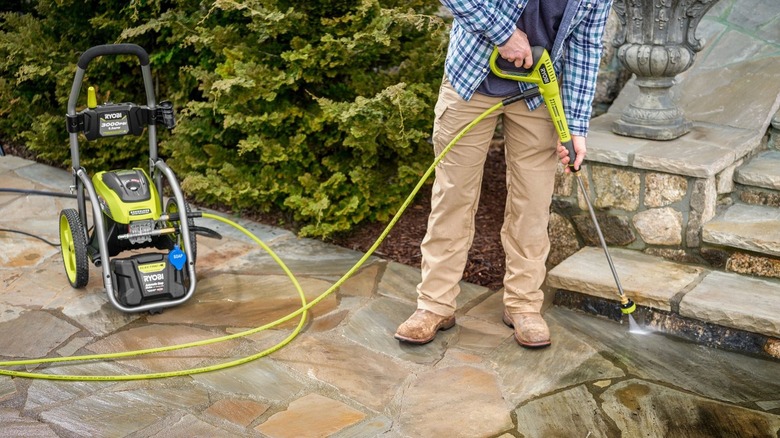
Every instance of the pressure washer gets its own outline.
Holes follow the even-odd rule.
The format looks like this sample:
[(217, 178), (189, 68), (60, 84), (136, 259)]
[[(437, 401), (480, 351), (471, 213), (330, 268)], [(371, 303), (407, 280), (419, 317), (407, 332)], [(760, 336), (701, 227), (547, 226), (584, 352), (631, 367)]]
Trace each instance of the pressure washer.
[[(620, 309), (623, 314), (629, 315), (636, 310), (636, 304), (625, 295), (612, 259), (609, 252), (595, 212), (579, 172), (580, 168), (575, 168), (576, 152), (573, 145), (560, 96), (559, 85), (552, 61), (546, 49), (536, 45), (532, 50), (533, 64), (530, 69), (519, 68), (499, 57), (498, 47), (494, 49), (490, 57), (490, 69), (496, 76), (506, 79), (535, 84), (539, 94), (543, 99), (548, 110), (562, 145), (566, 148), (569, 156), (569, 162), (568, 167), (575, 176), (579, 187), (585, 200), (598, 237), (616, 284), (620, 301)], [(523, 99), (528, 98), (526, 94)], [(507, 103), (512, 103), (507, 99)]]
[[(74, 183), (70, 191), (76, 195), (77, 209), (65, 208), (59, 214), (59, 231), (62, 247), (62, 257), (67, 279), (73, 288), (84, 288), (89, 281), (89, 262), (102, 269), (102, 278), (109, 300), (115, 308), (125, 312), (158, 311), (185, 302), (192, 296), (196, 286), (195, 266), (196, 254), (196, 239), (193, 220), (199, 214), (191, 211), (173, 172), (157, 154), (157, 125), (171, 130), (175, 125), (173, 105), (166, 101), (156, 103), (148, 53), (136, 44), (111, 44), (92, 47), (80, 56), (67, 105), (66, 123), (69, 139)], [(87, 107), (77, 113), (76, 108), (85, 72), (90, 62), (99, 56), (134, 55), (139, 61), (147, 104), (105, 102), (98, 105), (94, 88), (88, 87)], [(148, 137), (149, 151), (149, 169), (137, 168), (100, 171), (90, 177), (80, 163), (79, 136), (83, 135), (88, 141), (114, 138), (128, 135), (141, 136), (145, 131)], [(165, 179), (172, 196), (163, 204), (163, 183)], [(88, 198), (92, 208), (91, 227), (86, 204)], [(116, 257), (125, 252), (135, 252), (127, 257)], [(142, 251), (151, 248), (168, 252)]]

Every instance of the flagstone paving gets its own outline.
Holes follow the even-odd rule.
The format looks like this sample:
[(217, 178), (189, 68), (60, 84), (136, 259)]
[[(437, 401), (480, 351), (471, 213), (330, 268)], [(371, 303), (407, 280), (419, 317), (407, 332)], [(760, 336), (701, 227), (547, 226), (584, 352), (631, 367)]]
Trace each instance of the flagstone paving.
[[(657, 333), (631, 334), (626, 321), (618, 322), (561, 307), (547, 306), (545, 314), (554, 339), (551, 347), (539, 350), (521, 349), (501, 319), (501, 292), (463, 283), (456, 325), (425, 346), (402, 345), (392, 337), (396, 328), (414, 309), (419, 270), (371, 256), (346, 282), (311, 309), (301, 332), (287, 345), (263, 357), (222, 370), (150, 380), (112, 381), (59, 381), (0, 376), (0, 437), (233, 437), (559, 437), (780, 437), (780, 361), (709, 348)], [(199, 218), (195, 223), (220, 231), (223, 240), (198, 237), (197, 290), (189, 302), (158, 314), (124, 314), (113, 308), (105, 295), (98, 268), (90, 267), (90, 282), (84, 290), (71, 289), (65, 278), (58, 248), (23, 234), (0, 232), (0, 360), (110, 353), (190, 342), (243, 332), (294, 313), (302, 302), (291, 280), (269, 255), (242, 234), (219, 222)], [(123, 376), (209, 366), (243, 358), (271, 348), (292, 334), (299, 321), (297, 316), (266, 330), (214, 344), (126, 359), (19, 366), (15, 370), (61, 375), (98, 375)], [(308, 303), (333, 286), (364, 255), (271, 227), (234, 218), (264, 241), (294, 273)], [(21, 230), (57, 243), (57, 213), (76, 204), (70, 199), (0, 192), (0, 228)], [(61, 191), (69, 183), (66, 172), (14, 157), (0, 157), (0, 187)]]

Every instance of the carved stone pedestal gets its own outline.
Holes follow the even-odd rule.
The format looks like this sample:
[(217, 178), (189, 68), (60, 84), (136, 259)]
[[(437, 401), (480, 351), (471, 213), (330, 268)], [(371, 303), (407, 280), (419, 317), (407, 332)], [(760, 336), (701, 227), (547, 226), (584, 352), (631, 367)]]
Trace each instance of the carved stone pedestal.
[(614, 123), (612, 131), (620, 135), (658, 140), (670, 140), (682, 136), (691, 129), (691, 122), (686, 119), (684, 113), (672, 100), (671, 91), (675, 76), (687, 70), (694, 62), (696, 53), (702, 49), (702, 43), (695, 36), (695, 30), (701, 18), (718, 0), (615, 0), (614, 7), (622, 25), (613, 43), (618, 49), (617, 55), (622, 64), (636, 76), (636, 83), (641, 93), (624, 111), (620, 118)]

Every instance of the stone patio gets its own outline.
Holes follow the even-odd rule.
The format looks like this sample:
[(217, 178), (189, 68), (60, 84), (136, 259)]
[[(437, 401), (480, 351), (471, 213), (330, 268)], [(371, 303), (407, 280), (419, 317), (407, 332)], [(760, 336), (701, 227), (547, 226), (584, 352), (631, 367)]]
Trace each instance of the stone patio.
[[(425, 346), (400, 345), (392, 336), (397, 326), (413, 311), (420, 270), (372, 256), (351, 278), (311, 309), (305, 328), (290, 344), (270, 354), (227, 369), (156, 379), (120, 380), (129, 376), (200, 368), (242, 359), (271, 348), (294, 332), (296, 318), (257, 333), (210, 345), (124, 359), (4, 367), (0, 369), (60, 375), (113, 376), (119, 381), (53, 380), (0, 376), (0, 437), (342, 437), (780, 437), (780, 274), (780, 186), (779, 145), (780, 14), (775, 0), (720, 0), (700, 25), (701, 35), (710, 41), (678, 89), (680, 103), (694, 122), (692, 132), (670, 143), (616, 136), (609, 128), (637, 88), (630, 82), (608, 113), (593, 120), (585, 175), (625, 291), (640, 306), (633, 315), (646, 333), (633, 332), (615, 304), (615, 285), (572, 178), (560, 180), (555, 202), (580, 213), (552, 215), (561, 246), (553, 249), (554, 267), (548, 276), (545, 315), (552, 332), (553, 346), (540, 350), (522, 349), (502, 321), (501, 292), (463, 283), (456, 325)], [(24, 234), (0, 230), (0, 361), (102, 354), (187, 343), (247, 331), (295, 312), (302, 304), (292, 283), (271, 257), (242, 234), (218, 221), (199, 219), (195, 223), (221, 232), (223, 240), (198, 238), (197, 291), (187, 303), (158, 314), (125, 314), (113, 308), (106, 296), (99, 269), (91, 265), (89, 286), (78, 291), (67, 284), (58, 247)], [(330, 289), (364, 255), (274, 228), (232, 217), (266, 243), (294, 273), (309, 302)], [(58, 212), (76, 206), (72, 199), (0, 192), (0, 229), (22, 231), (58, 244)], [(73, 181), (68, 172), (15, 157), (0, 156), (0, 187), (63, 192)]]

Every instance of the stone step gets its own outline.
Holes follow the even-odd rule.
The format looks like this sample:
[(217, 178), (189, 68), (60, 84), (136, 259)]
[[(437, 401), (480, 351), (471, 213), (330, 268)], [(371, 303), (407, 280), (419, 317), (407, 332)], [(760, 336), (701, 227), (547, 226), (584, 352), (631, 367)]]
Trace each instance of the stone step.
[(749, 162), (740, 167), (735, 171), (734, 178), (735, 181), (746, 186), (758, 187), (767, 189), (780, 191), (780, 151), (774, 150), (769, 150), (761, 153), (752, 158)]
[(704, 225), (702, 231), (702, 240), (707, 243), (750, 251), (773, 256), (780, 256), (780, 209), (774, 207), (736, 203)]
[[(712, 270), (699, 266), (678, 263), (636, 251), (610, 247), (609, 251), (625, 294), (639, 306), (649, 309), (679, 316), (686, 319), (761, 335), (776, 343), (780, 336), (780, 281), (760, 279), (743, 275)], [(602, 248), (584, 247), (549, 271), (546, 283), (551, 288), (573, 292), (596, 298), (619, 301), (616, 283)]]

